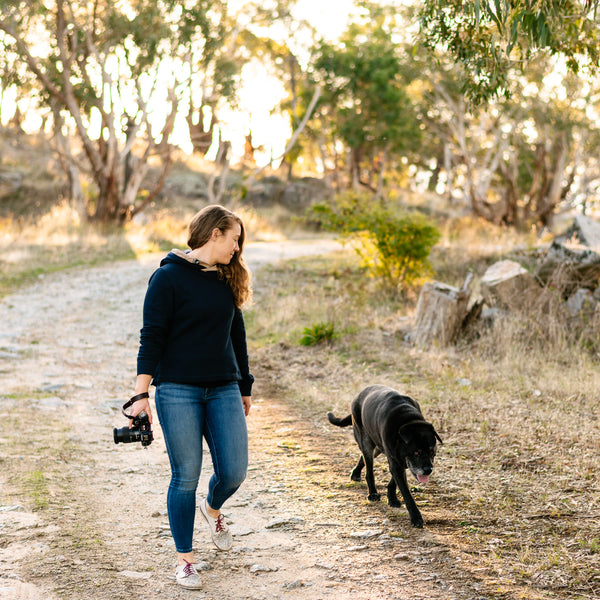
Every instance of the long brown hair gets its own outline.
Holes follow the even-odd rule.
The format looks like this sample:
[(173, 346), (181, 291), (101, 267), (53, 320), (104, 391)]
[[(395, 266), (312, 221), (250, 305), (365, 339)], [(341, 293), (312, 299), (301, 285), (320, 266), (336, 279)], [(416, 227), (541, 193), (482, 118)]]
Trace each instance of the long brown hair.
[(227, 282), (233, 292), (235, 304), (239, 308), (251, 300), (252, 295), (251, 280), (251, 273), (242, 256), (245, 240), (245, 229), (242, 219), (235, 213), (220, 205), (208, 205), (195, 214), (189, 225), (189, 234), (187, 244), (193, 250), (201, 247), (209, 241), (215, 228), (219, 229), (223, 234), (233, 227), (234, 223), (239, 223), (241, 230), (240, 236), (238, 241), (239, 251), (235, 253), (229, 264), (217, 265), (220, 276)]

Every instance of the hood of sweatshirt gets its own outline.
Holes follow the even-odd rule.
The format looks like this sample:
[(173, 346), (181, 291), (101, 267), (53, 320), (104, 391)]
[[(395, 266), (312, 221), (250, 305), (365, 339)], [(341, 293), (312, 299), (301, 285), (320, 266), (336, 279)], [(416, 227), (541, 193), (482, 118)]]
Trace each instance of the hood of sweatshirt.
[(197, 267), (204, 271), (218, 271), (217, 265), (210, 265), (190, 256), (190, 250), (186, 251), (183, 251), (179, 249), (173, 249), (161, 260), (160, 267), (166, 264), (175, 263), (184, 264)]

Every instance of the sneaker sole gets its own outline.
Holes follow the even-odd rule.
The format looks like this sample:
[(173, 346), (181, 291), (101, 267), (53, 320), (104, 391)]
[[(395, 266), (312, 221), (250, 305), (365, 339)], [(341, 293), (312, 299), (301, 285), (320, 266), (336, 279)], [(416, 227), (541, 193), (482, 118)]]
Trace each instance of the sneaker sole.
[(202, 584), (191, 585), (187, 585), (181, 581), (176, 579), (176, 583), (181, 587), (185, 589), (189, 589), (194, 590), (202, 589)]

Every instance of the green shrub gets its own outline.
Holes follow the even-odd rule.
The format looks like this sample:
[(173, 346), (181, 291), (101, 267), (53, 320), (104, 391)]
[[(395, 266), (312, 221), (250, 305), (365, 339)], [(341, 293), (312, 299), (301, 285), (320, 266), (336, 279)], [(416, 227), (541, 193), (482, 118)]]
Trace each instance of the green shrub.
[(353, 244), (361, 259), (362, 264), (372, 274), (398, 286), (408, 286), (431, 272), (429, 257), (432, 249), (440, 238), (440, 233), (436, 226), (422, 213), (392, 211), (383, 204), (374, 202), (371, 197), (350, 192), (337, 197), (332, 204), (315, 204), (310, 211), (309, 218), (318, 223), (327, 230), (336, 232)]
[(306, 346), (311, 346), (326, 342), (330, 342), (337, 337), (334, 324), (330, 322), (321, 322), (309, 327), (304, 328), (302, 336), (300, 340), (300, 344)]

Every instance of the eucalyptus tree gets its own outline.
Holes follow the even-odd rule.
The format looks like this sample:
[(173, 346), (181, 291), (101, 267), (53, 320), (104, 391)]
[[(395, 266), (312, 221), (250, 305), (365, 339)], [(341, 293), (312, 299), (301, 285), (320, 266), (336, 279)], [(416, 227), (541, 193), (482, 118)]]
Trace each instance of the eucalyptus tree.
[(447, 183), (466, 204), (474, 214), (496, 224), (525, 228), (532, 225), (551, 226), (557, 211), (576, 204), (591, 203), (598, 200), (593, 184), (597, 181), (600, 158), (600, 131), (597, 118), (600, 99), (597, 80), (584, 80), (572, 74), (563, 78), (558, 77), (549, 60), (541, 59), (530, 62), (527, 76), (516, 77), (511, 81), (508, 98), (500, 97), (485, 104), (473, 104), (461, 93), (459, 77), (455, 70), (431, 72), (427, 78), (429, 90), (426, 124), (444, 144), (448, 158), (444, 166)]
[(270, 164), (281, 159), (283, 164), (287, 165), (287, 177), (291, 180), (294, 163), (301, 157), (307, 165), (310, 161), (310, 145), (305, 145), (306, 136), (304, 136), (308, 121), (321, 94), (321, 89), (311, 85), (307, 67), (307, 63), (312, 43), (317, 34), (314, 25), (303, 19), (296, 18), (293, 13), (294, 2), (279, 1), (274, 9), (269, 11), (263, 8), (256, 22), (268, 25), (277, 19), (277, 32), (272, 32), (268, 35), (256, 36), (248, 45), (254, 55), (260, 59), (262, 65), (282, 84), (287, 95), (279, 105), (278, 110), (289, 119), (291, 133), (280, 156), (273, 156)]
[(462, 69), (462, 89), (471, 100), (483, 102), (499, 94), (509, 94), (512, 69), (524, 70), (532, 59), (547, 56), (563, 59), (571, 73), (589, 76), (597, 71), (600, 59), (600, 17), (599, 0), (429, 0), (421, 4), (420, 13), (421, 39), (425, 45), (435, 50), (446, 49)]
[[(127, 220), (145, 207), (160, 189), (170, 162), (172, 146), (170, 138), (181, 102), (188, 100), (188, 117), (193, 109), (193, 98), (185, 93), (199, 62), (191, 53), (192, 47), (204, 44), (204, 49), (220, 46), (226, 33), (222, 23), (226, 3), (215, 0), (132, 0), (116, 3), (105, 0), (90, 2), (59, 0), (48, 2), (37, 0), (0, 1), (2, 16), (0, 26), (7, 49), (15, 54), (36, 80), (42, 99), (54, 116), (54, 125), (63, 140), (70, 139), (73, 132), (80, 148), (62, 143), (63, 157), (75, 175), (79, 169), (89, 173), (96, 189), (86, 196), (86, 213), (92, 220)], [(162, 171), (144, 197), (139, 192), (153, 155), (162, 157)], [(216, 94), (224, 89), (215, 86)], [(197, 63), (189, 68), (190, 60)]]
[(12, 53), (8, 49), (4, 39), (0, 35), (0, 124), (3, 120), (2, 108), (4, 104), (5, 95), (18, 84), (23, 84), (16, 63), (16, 56)]
[[(246, 26), (252, 20), (255, 7), (252, 3), (247, 3), (236, 13), (231, 12), (226, 1), (214, 0), (203, 0), (190, 7), (185, 14), (185, 22), (178, 24), (186, 34), (180, 39), (182, 60), (189, 75), (186, 84), (187, 109), (186, 118), (193, 150), (204, 157), (212, 145), (218, 132), (219, 114), (226, 104), (235, 106), (242, 68), (249, 58), (247, 51), (248, 39), (253, 37)], [(219, 149), (223, 152), (223, 139)]]

